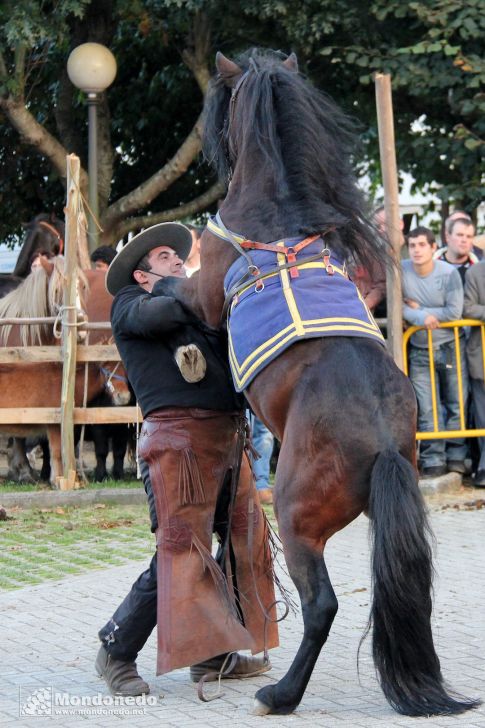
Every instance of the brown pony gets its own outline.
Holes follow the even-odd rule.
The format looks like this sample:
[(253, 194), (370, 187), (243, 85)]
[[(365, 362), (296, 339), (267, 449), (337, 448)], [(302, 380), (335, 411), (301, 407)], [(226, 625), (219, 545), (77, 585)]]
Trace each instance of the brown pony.
[[(370, 619), (375, 663), (385, 697), (399, 713), (418, 716), (460, 713), (476, 706), (478, 702), (447, 693), (431, 631), (432, 558), (424, 503), (419, 490), (415, 456), (416, 403), (412, 387), (378, 340), (371, 317), (362, 322), (342, 315), (323, 333), (317, 333), (312, 320), (300, 322), (299, 337), (267, 363), (250, 383), (242, 386), (253, 410), (282, 442), (275, 481), (275, 510), (287, 565), (300, 597), (305, 631), (298, 653), (284, 678), (256, 692), (256, 713), (290, 714), (299, 705), (339, 606), (324, 560), (324, 550), (329, 539), (364, 511), (369, 516), (373, 542), (372, 561), (373, 596)], [(345, 274), (345, 260), (368, 266), (385, 255), (381, 242), (369, 223), (351, 168), (352, 129), (340, 110), (299, 75), (295, 56), (251, 50), (234, 62), (218, 54), (216, 61), (218, 73), (212, 83), (206, 107), (205, 150), (229, 188), (216, 220), (210, 222), (200, 242), (202, 265), (198, 282), (169, 278), (162, 283), (164, 291), (179, 298), (215, 327), (219, 324), (224, 301), (224, 279), (229, 268), (240, 281), (231, 290), (229, 324), (232, 342), (242, 331), (251, 337), (280, 315), (281, 309), (266, 308), (278, 286), (289, 302), (313, 269), (328, 291), (335, 284), (359, 296)], [(249, 321), (237, 314), (251, 297), (257, 302)], [(273, 260), (262, 280), (256, 254)], [(373, 330), (373, 338), (359, 332)]]
[[(62, 364), (53, 362), (37, 363), (0, 364), (0, 408), (45, 407), (60, 407), (62, 379)], [(19, 287), (0, 300), (0, 318), (52, 316), (57, 313), (62, 297), (62, 278), (63, 258), (55, 258), (51, 276), (41, 267), (32, 272)], [(87, 398), (88, 402), (103, 392), (108, 385), (114, 404), (128, 405), (130, 394), (123, 368), (115, 363), (91, 363), (87, 368)], [(103, 272), (85, 271), (80, 278), (80, 306), (89, 322), (109, 321), (112, 298), (105, 289)], [(59, 339), (55, 337), (52, 324), (34, 326), (2, 326), (0, 330), (0, 346), (49, 345), (59, 344)], [(16, 437), (26, 437), (47, 430), (51, 455), (51, 483), (55, 485), (62, 468), (60, 430), (60, 425), (39, 426), (38, 425), (0, 425), (0, 430)], [(86, 368), (84, 364), (78, 364), (76, 369), (75, 392), (75, 406), (82, 406), (84, 399)], [(111, 331), (89, 331), (89, 343), (108, 343), (111, 339)], [(116, 367), (116, 376), (112, 375)]]

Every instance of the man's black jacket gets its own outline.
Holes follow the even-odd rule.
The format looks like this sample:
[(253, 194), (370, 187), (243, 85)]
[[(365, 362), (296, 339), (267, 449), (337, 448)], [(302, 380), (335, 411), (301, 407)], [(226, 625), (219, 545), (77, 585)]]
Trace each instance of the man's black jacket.
[[(227, 411), (240, 410), (244, 404), (234, 390), (227, 361), (227, 341), (224, 335), (210, 328), (197, 319), (174, 298), (164, 295), (157, 295), (157, 283), (151, 294), (137, 285), (126, 286), (117, 293), (112, 305), (111, 320), (114, 337), (130, 381), (144, 416), (163, 407), (189, 407)], [(179, 344), (196, 344), (206, 358), (207, 368), (204, 378), (199, 383), (188, 383), (184, 380), (174, 359), (174, 354)]]

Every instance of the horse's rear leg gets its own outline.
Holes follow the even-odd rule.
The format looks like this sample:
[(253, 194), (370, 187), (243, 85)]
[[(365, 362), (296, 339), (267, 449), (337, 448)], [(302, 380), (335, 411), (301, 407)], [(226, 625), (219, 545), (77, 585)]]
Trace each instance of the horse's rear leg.
[(261, 715), (270, 713), (277, 714), (289, 714), (299, 705), (321, 650), (327, 638), (338, 608), (338, 602), (331, 584), (323, 557), (321, 543), (310, 544), (302, 539), (296, 538), (294, 534), (279, 532), (283, 542), (287, 568), (300, 596), (304, 626), (303, 638), (296, 656), (286, 675), (277, 684), (265, 686), (256, 693), (254, 713)]

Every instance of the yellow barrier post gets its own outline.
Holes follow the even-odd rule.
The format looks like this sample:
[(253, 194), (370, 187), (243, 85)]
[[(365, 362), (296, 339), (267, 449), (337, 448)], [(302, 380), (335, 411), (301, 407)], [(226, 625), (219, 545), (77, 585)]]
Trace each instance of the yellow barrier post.
[[(459, 392), (460, 430), (446, 430), (440, 431), (438, 427), (435, 366), (432, 345), (432, 332), (428, 329), (428, 348), (430, 364), (430, 379), (432, 390), (433, 432), (416, 432), (416, 440), (449, 439), (468, 437), (485, 437), (485, 428), (478, 428), (472, 429), (466, 427), (465, 408), (465, 403), (463, 395), (463, 373), (461, 363), (461, 346), (459, 332), (459, 328), (481, 326), (481, 337), (484, 373), (485, 379), (485, 325), (483, 321), (471, 319), (460, 319), (439, 324), (439, 328), (454, 328), (454, 334), (455, 352)], [(408, 356), (408, 346), (411, 336), (417, 331), (426, 329), (422, 326), (411, 326), (403, 333), (403, 371), (409, 377)]]

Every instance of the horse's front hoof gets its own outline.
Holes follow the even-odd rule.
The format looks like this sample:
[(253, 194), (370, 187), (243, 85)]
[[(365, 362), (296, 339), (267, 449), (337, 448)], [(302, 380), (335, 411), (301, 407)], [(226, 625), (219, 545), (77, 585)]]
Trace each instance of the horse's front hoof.
[(252, 715), (263, 716), (271, 713), (271, 707), (262, 702), (257, 698), (255, 698), (253, 706)]
[(255, 696), (252, 714), (257, 715), (279, 714), (282, 715), (292, 713), (297, 705), (281, 704), (277, 703), (275, 692), (276, 685), (268, 685), (258, 690)]

